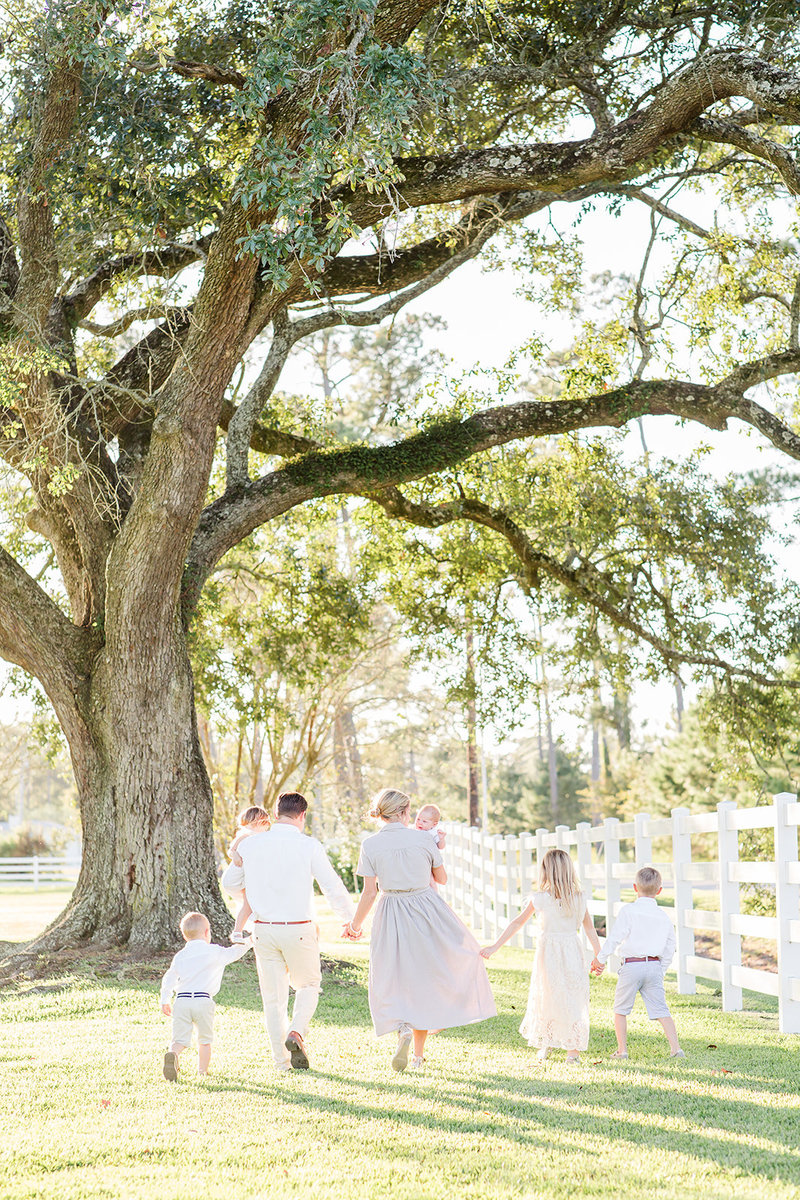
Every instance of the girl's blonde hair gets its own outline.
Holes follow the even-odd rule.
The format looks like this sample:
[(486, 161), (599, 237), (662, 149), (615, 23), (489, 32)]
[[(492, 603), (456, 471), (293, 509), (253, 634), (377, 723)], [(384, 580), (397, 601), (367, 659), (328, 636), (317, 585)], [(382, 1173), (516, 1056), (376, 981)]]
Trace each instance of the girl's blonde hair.
[(369, 813), (372, 817), (387, 820), (391, 820), (397, 817), (406, 809), (410, 807), (410, 797), (401, 791), (395, 789), (387, 788), (376, 794), (371, 803)]
[(565, 908), (570, 909), (574, 908), (581, 891), (580, 885), (571, 859), (568, 853), (560, 849), (550, 849), (544, 854), (540, 865), (539, 890), (550, 893)]
[(238, 815), (237, 822), (239, 827), (244, 827), (256, 823), (270, 823), (270, 817), (268, 812), (263, 806), (253, 805), (241, 811)]

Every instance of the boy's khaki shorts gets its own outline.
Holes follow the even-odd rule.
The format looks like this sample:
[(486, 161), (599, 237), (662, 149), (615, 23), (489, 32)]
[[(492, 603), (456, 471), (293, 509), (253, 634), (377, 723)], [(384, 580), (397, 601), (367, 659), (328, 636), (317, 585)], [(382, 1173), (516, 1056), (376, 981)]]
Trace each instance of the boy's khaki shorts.
[(197, 1027), (198, 1045), (211, 1045), (213, 1041), (213, 1022), (215, 1010), (215, 1001), (210, 998), (175, 998), (172, 1010), (172, 1043), (188, 1047), (191, 1043), (193, 1026)]
[(614, 1013), (627, 1016), (632, 1010), (637, 993), (641, 993), (646, 1007), (648, 1017), (653, 1021), (670, 1015), (665, 996), (662, 965), (660, 961), (622, 963), (619, 969), (613, 1008)]

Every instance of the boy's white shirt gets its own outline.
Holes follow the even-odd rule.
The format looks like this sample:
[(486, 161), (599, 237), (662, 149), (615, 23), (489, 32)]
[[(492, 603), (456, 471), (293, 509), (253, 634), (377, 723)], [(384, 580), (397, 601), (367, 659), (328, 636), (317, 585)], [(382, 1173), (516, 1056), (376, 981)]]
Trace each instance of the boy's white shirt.
[(173, 992), (183, 991), (192, 992), (207, 992), (212, 998), (219, 991), (225, 967), (243, 956), (250, 948), (250, 942), (236, 944), (226, 947), (199, 939), (192, 939), (176, 954), (162, 980), (160, 999), (162, 1005), (170, 1002)]
[(668, 913), (659, 907), (654, 897), (641, 897), (622, 906), (598, 956), (598, 961), (604, 964), (612, 954), (618, 953), (623, 957), (657, 957), (661, 959), (662, 970), (666, 973), (674, 956), (676, 944), (674, 928)]

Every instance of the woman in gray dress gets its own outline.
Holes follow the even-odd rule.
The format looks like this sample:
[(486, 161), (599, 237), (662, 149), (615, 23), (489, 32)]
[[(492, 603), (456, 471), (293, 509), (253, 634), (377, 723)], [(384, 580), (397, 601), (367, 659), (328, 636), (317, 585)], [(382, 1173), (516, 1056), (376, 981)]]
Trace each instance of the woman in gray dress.
[(372, 926), (369, 972), (369, 1004), (377, 1037), (397, 1030), (399, 1042), (391, 1065), (398, 1071), (406, 1069), (413, 1037), (412, 1069), (421, 1067), (428, 1031), (469, 1024), (497, 1015), (479, 943), (431, 885), (432, 879), (441, 884), (447, 882), (441, 854), (429, 834), (410, 827), (410, 798), (402, 792), (387, 788), (374, 799), (370, 813), (383, 822), (381, 830), (363, 841), (357, 872), (365, 881), (354, 919), (344, 930), (346, 936), (360, 938), (362, 923), (380, 893)]

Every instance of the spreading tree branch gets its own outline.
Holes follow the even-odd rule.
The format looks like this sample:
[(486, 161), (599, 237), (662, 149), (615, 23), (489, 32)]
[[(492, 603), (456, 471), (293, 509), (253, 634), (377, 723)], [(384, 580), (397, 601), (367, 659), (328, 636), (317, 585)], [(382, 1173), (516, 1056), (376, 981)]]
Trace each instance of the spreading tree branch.
[(67, 618), (42, 589), (4, 549), (0, 546), (0, 655), (9, 662), (14, 663), (41, 682), (63, 722), (68, 736), (75, 727), (75, 706), (86, 699), (83, 692), (87, 682), (81, 664), (91, 660), (91, 651), (99, 647), (99, 636), (96, 631), (77, 627)]
[(189, 244), (175, 244), (118, 256), (100, 263), (90, 274), (72, 288), (61, 302), (71, 324), (76, 325), (85, 319), (95, 306), (116, 284), (121, 278), (133, 275), (170, 278), (192, 264), (205, 259), (214, 234), (210, 234)]
[(29, 165), (22, 178), (18, 195), (17, 212), (21, 266), (14, 301), (15, 318), (20, 327), (33, 336), (38, 336), (45, 326), (49, 310), (56, 293), (59, 269), (52, 207), (47, 189), (49, 168), (64, 150), (74, 125), (80, 98), (81, 67), (79, 63), (63, 58), (50, 71), (41, 105), (41, 114)]
[[(657, 651), (672, 675), (683, 664), (715, 670), (730, 678), (741, 677), (766, 687), (782, 686), (786, 683), (750, 668), (732, 663), (716, 654), (698, 651), (680, 650), (632, 615), (624, 603), (620, 604), (615, 581), (586, 562), (576, 568), (536, 548), (527, 533), (504, 511), (468, 497), (463, 497), (448, 504), (426, 505), (412, 502), (395, 487), (370, 494), (368, 498), (383, 508), (389, 516), (418, 526), (434, 529), (458, 520), (468, 521), (498, 533), (510, 547), (520, 567), (521, 583), (526, 591), (540, 589), (542, 574), (550, 577), (584, 605), (609, 619), (616, 628), (624, 629)], [(666, 615), (670, 616), (669, 606), (664, 597), (658, 596)], [(800, 681), (790, 686), (800, 687)]]
[[(735, 96), (752, 99), (755, 103), (786, 107), (800, 124), (800, 78), (743, 50), (710, 50), (667, 78), (650, 104), (607, 130), (598, 130), (592, 137), (575, 142), (526, 144), (461, 151), (445, 155), (410, 158), (397, 162), (403, 181), (392, 201), (361, 189), (341, 189), (338, 193), (362, 226), (371, 224), (394, 209), (453, 202), (480, 195), (526, 190), (562, 193), (576, 187), (624, 182), (639, 173), (646, 162), (672, 138), (690, 136), (701, 113), (721, 100)], [(784, 172), (788, 184), (794, 177), (782, 155), (775, 154), (774, 165)], [(731, 121), (728, 141), (739, 135), (736, 126)], [(773, 152), (766, 144), (760, 147), (761, 158)]]
[[(800, 196), (800, 169), (794, 157), (787, 148), (767, 138), (740, 127), (737, 122), (716, 118), (702, 118), (695, 121), (693, 131), (704, 141), (734, 146), (771, 165), (778, 171), (791, 194)], [(800, 115), (795, 123), (800, 124)]]
[(644, 415), (670, 415), (696, 421), (714, 430), (723, 430), (732, 416), (757, 428), (778, 448), (800, 461), (800, 436), (756, 402), (744, 396), (741, 388), (768, 378), (800, 370), (800, 355), (779, 355), (741, 368), (714, 387), (678, 380), (632, 381), (629, 385), (579, 400), (527, 401), (483, 410), (461, 421), (443, 422), (391, 446), (339, 448), (315, 451), (214, 501), (202, 514), (193, 541), (184, 582), (185, 607), (191, 612), (208, 571), (226, 552), (263, 523), (314, 497), (345, 493), (363, 494), (437, 473), (487, 449), (519, 439), (554, 436), (578, 429), (600, 427), (618, 428)]
[(212, 84), (232, 86), (241, 90), (247, 81), (245, 76), (237, 69), (217, 64), (167, 57), (161, 60), (134, 61), (130, 63), (130, 69), (143, 74), (151, 74), (165, 69), (184, 78), (194, 81), (199, 79)]

